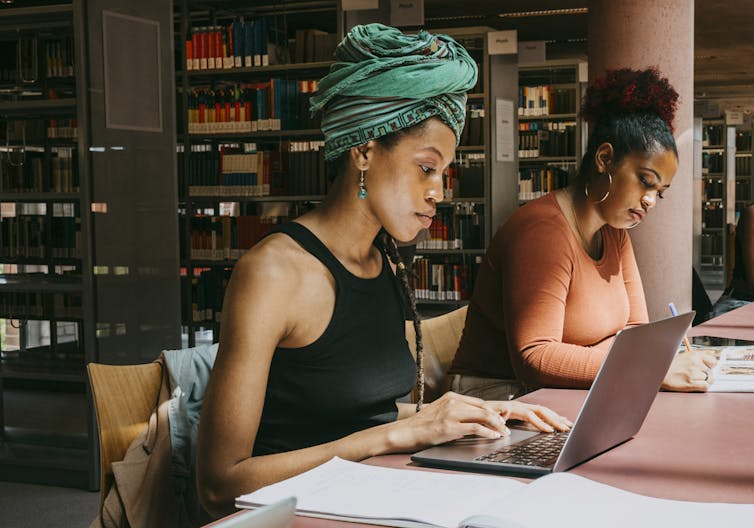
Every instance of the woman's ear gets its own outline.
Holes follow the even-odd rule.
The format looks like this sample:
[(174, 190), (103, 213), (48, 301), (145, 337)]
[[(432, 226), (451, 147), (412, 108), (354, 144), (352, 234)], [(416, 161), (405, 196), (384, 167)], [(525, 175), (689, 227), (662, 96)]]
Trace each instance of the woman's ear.
[(614, 158), (614, 150), (612, 145), (608, 142), (603, 142), (597, 149), (595, 155), (595, 163), (598, 173), (603, 173), (609, 171), (612, 166)]
[(368, 171), (375, 149), (375, 144), (374, 140), (371, 140), (363, 145), (352, 147), (349, 152), (353, 165), (360, 171)]

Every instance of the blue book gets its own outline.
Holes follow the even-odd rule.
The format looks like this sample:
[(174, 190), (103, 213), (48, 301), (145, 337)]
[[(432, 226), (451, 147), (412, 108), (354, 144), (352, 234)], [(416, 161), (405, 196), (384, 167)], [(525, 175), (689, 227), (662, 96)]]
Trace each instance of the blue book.
[(257, 24), (254, 20), (248, 20), (244, 23), (243, 40), (242, 53), (245, 67), (250, 67), (254, 66), (255, 44), (255, 28)]
[(249, 23), (244, 23), (243, 18), (235, 19), (232, 24), (232, 35), (233, 57), (233, 67), (239, 68), (244, 65), (243, 61), (244, 59), (243, 55), (244, 51), (244, 40), (246, 28), (245, 27)]

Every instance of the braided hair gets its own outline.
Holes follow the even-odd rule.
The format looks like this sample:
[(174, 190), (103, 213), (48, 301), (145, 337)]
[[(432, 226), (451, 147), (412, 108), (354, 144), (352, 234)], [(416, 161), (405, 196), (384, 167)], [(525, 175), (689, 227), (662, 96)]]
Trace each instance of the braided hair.
[(594, 169), (594, 157), (600, 145), (607, 142), (613, 146), (615, 164), (632, 151), (647, 153), (671, 150), (678, 158), (678, 153), (673, 134), (673, 122), (679, 95), (666, 78), (661, 77), (657, 69), (634, 70), (625, 68), (606, 71), (604, 75), (596, 78), (586, 90), (581, 109), (581, 116), (592, 128), (586, 150), (579, 171), (579, 182), (585, 185)]
[(396, 267), (397, 276), (407, 300), (415, 332), (416, 346), (417, 381), (417, 402), (416, 409), (418, 413), (422, 409), (424, 396), (424, 356), (422, 335), (421, 328), (421, 319), (417, 309), (415, 296), (409, 280), (409, 272), (402, 260), (398, 251), (396, 243), (392, 236), (383, 229), (378, 235), (378, 241), (390, 260)]

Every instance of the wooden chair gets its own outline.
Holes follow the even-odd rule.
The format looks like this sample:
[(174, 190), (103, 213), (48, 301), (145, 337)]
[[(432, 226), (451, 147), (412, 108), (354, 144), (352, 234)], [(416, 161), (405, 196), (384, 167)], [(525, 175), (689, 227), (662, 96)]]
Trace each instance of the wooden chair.
[(162, 366), (158, 363), (119, 366), (90, 363), (87, 368), (97, 420), (100, 449), (100, 509), (113, 481), (113, 473), (111, 463), (122, 460), (130, 444), (146, 427), (158, 401), (162, 377)]
[[(451, 382), (447, 372), (457, 350), (465, 323), (467, 307), (465, 306), (448, 313), (422, 321), (423, 346), (425, 355), (425, 402), (433, 401), (449, 390)], [(406, 321), (406, 336), (411, 352), (415, 357), (415, 334), (412, 321)]]

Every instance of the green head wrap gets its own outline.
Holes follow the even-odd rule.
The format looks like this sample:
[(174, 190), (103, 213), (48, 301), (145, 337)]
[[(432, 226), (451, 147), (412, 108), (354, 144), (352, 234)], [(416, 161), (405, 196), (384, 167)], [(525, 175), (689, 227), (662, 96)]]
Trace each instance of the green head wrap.
[(311, 112), (323, 110), (322, 127), (325, 137), (325, 160), (332, 161), (351, 148), (413, 125), (434, 116), (438, 117), (452, 129), (458, 143), (465, 120), (466, 92), (476, 84), (477, 66), (465, 49), (448, 36), (431, 34), (423, 30), (416, 35), (407, 35), (394, 28), (375, 23), (354, 27), (335, 50), (336, 62), (320, 83), (318, 92), (311, 98)]

